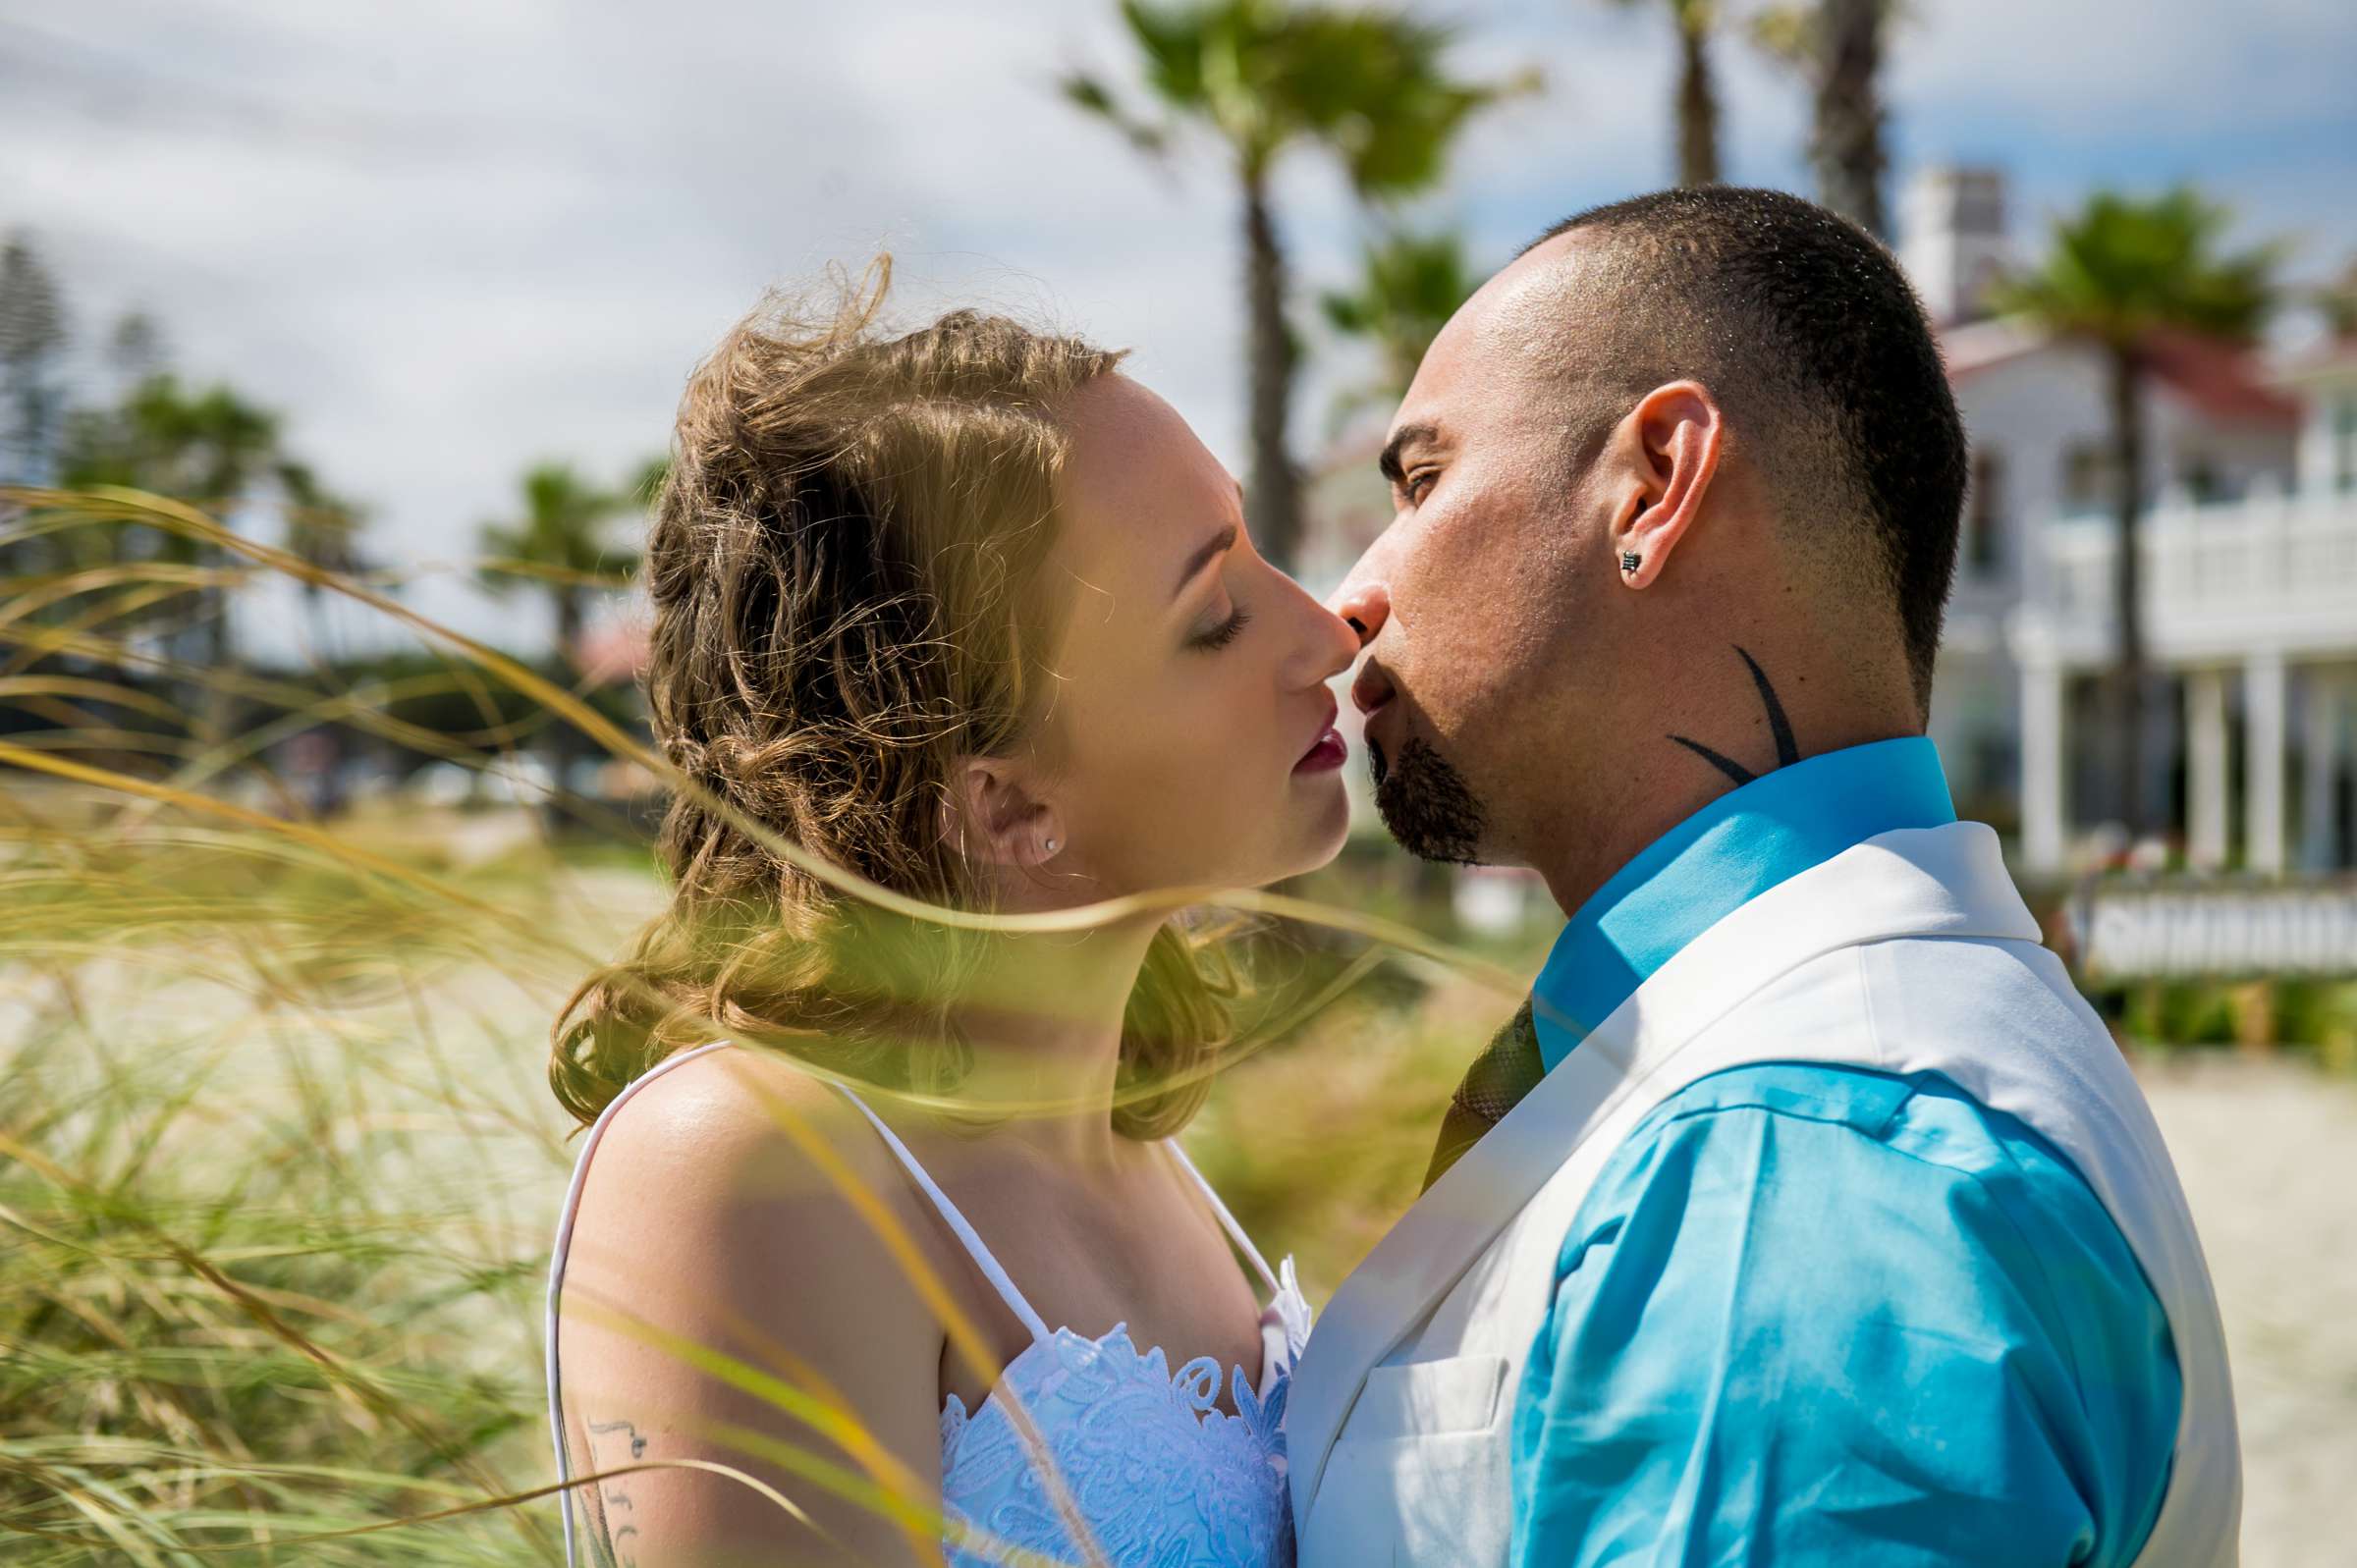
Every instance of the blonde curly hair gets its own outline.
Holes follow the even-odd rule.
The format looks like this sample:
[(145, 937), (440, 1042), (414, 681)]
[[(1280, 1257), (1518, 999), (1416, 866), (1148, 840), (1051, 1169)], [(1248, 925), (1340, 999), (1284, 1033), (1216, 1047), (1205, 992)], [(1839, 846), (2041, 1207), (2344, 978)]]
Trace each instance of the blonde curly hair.
[[(689, 380), (642, 570), (655, 610), (646, 690), (655, 739), (669, 762), (720, 802), (814, 856), (908, 896), (971, 911), (987, 890), (939, 826), (959, 757), (1004, 753), (1033, 722), (1064, 608), (1040, 570), (1056, 533), (1055, 483), (1070, 445), (1058, 411), (1079, 386), (1115, 370), (1122, 353), (965, 309), (899, 337), (876, 328), (891, 270), (887, 257), (818, 311), (771, 299), (732, 330)], [(946, 994), (963, 943), (950, 930), (892, 919), (768, 850), (724, 813), (682, 791), (668, 806), (657, 848), (673, 882), (670, 901), (622, 960), (589, 976), (553, 1027), (549, 1082), (565, 1108), (585, 1124), (628, 1084), (677, 1050), (717, 1037), (771, 1045), (868, 1083), (937, 1094), (953, 1090), (971, 1060), (947, 1016)], [(1211, 1058), (1230, 1036), (1236, 975), (1207, 934), (1175, 917), (1158, 929), (1126, 1010), (1114, 1122), (1132, 1138), (1167, 1137), (1201, 1106)]]

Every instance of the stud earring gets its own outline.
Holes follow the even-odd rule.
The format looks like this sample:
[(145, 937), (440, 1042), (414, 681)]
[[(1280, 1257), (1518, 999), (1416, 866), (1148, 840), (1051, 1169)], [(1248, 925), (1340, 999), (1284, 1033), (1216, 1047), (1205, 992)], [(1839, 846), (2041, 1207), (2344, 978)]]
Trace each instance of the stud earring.
[(1045, 853), (1052, 856), (1059, 850), (1059, 840), (1053, 838), (1049, 838), (1044, 840), (1044, 849)]
[(1624, 574), (1633, 574), (1638, 570), (1642, 560), (1637, 552), (1623, 552), (1620, 557), (1620, 568)]

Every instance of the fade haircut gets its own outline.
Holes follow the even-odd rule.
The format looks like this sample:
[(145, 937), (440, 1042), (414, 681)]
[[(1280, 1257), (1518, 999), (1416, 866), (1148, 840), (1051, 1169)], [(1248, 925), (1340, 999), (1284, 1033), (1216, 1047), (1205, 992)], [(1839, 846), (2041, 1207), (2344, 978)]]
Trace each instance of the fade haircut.
[(1592, 241), (1582, 266), (1580, 355), (1593, 368), (1581, 376), (1594, 400), (1573, 436), (1583, 469), (1633, 400), (1664, 382), (1690, 377), (1704, 384), (1727, 411), (1736, 446), (1763, 475), (1792, 538), (1844, 589), (1885, 592), (1894, 603), (1918, 707), (1928, 713), (1933, 668), (1953, 568), (1968, 466), (1966, 436), (1921, 303), (1889, 251), (1856, 225), (1814, 203), (1775, 190), (1712, 186), (1665, 190), (1589, 209), (1560, 222), (1525, 249), (1573, 232)]

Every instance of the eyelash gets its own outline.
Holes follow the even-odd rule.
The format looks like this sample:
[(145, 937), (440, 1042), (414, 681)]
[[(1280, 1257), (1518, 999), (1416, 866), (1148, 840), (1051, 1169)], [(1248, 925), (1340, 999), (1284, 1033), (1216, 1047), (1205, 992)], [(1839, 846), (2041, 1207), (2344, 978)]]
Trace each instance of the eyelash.
[(1438, 477), (1432, 470), (1427, 469), (1408, 475), (1401, 487), (1403, 497), (1411, 505), (1419, 504)]
[(1238, 607), (1229, 619), (1216, 628), (1195, 638), (1194, 645), (1206, 649), (1218, 649), (1227, 647), (1234, 641), (1251, 619), (1248, 613)]

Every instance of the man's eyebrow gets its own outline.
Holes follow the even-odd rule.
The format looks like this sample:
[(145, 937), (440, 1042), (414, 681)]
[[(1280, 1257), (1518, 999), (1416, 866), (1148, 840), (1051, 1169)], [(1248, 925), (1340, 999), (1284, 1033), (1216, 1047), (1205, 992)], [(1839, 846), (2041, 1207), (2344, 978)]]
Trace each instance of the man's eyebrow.
[(1410, 424), (1400, 428), (1393, 434), (1379, 458), (1378, 464), (1384, 476), (1395, 486), (1403, 483), (1401, 453), (1411, 445), (1436, 441), (1439, 433), (1434, 426), (1427, 424)]
[(1174, 594), (1182, 591), (1204, 568), (1233, 546), (1238, 536), (1238, 529), (1231, 523), (1191, 555), (1179, 575)]

